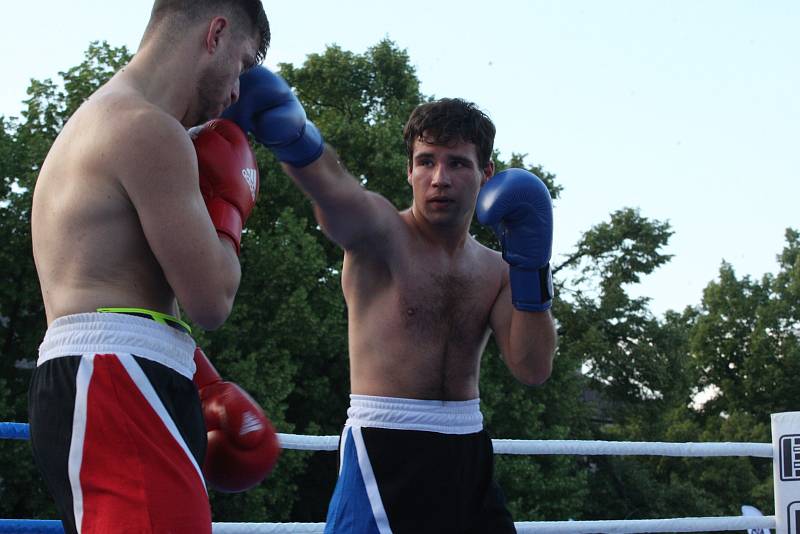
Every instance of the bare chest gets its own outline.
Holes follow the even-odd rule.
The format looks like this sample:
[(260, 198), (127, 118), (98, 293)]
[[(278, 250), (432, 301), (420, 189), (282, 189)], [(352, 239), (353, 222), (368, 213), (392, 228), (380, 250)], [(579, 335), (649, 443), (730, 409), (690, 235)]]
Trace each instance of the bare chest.
[(457, 257), (405, 247), (404, 251), (380, 266), (346, 257), (343, 275), (343, 286), (349, 310), (351, 379), (354, 391), (365, 394), (434, 399), (471, 399), (478, 395), (478, 380), (480, 356), (489, 336), (489, 319), (502, 282), (500, 271), (486, 256), (478, 252)]
[(396, 316), (398, 324), (404, 332), (420, 342), (439, 344), (444, 343), (451, 349), (472, 349), (483, 338), (488, 325), (489, 316), (493, 300), (493, 292), (491, 280), (485, 273), (461, 271), (437, 272), (420, 265), (411, 267), (395, 284), (396, 296)]

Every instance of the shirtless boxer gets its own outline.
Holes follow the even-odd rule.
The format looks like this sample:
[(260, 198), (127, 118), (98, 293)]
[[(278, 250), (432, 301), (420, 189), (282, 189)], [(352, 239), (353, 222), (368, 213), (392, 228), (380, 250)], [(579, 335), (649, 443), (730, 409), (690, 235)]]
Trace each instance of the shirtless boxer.
[[(207, 330), (219, 327), (228, 318), (240, 280), (239, 247), (242, 227), (255, 203), (258, 185), (257, 165), (244, 133), (231, 121), (210, 121), (238, 98), (240, 73), (261, 61), (269, 43), (269, 25), (259, 0), (156, 0), (139, 49), (132, 61), (90, 97), (68, 121), (51, 148), (38, 177), (31, 208), (33, 249), (48, 325), (28, 394), (31, 438), (35, 459), (55, 500), (67, 533), (211, 533), (209, 502), (201, 466), (209, 486), (227, 490), (242, 490), (267, 468), (263, 460), (274, 461), (277, 448), (274, 432), (257, 404), (235, 385), (222, 380), (195, 344), (185, 323), (178, 318), (178, 302), (190, 319)], [(206, 123), (190, 134), (186, 128)]]
[[(365, 190), (342, 166), (333, 150), (326, 145), (283, 79), (262, 68), (255, 68), (241, 76), (241, 99), (224, 113), (276, 153), (288, 173), (313, 202), (318, 222), (327, 235), (344, 249), (343, 292), (348, 307), (351, 402), (340, 448), (340, 474), (327, 516), (326, 533), (373, 533), (514, 532), (514, 525), (494, 478), (491, 440), (483, 429), (478, 390), (480, 358), (492, 332), (511, 373), (525, 385), (541, 384), (550, 376), (557, 337), (551, 315), (552, 285), (549, 265), (552, 243), (552, 207), (549, 193), (540, 179), (520, 168), (496, 174), (491, 157), (495, 127), (473, 104), (451, 98), (422, 105), (413, 112), (404, 130), (408, 154), (407, 179), (414, 193), (411, 207), (399, 212), (382, 196)], [(479, 221), (494, 228), (503, 246), (503, 254), (480, 245), (468, 232), (477, 201)]]

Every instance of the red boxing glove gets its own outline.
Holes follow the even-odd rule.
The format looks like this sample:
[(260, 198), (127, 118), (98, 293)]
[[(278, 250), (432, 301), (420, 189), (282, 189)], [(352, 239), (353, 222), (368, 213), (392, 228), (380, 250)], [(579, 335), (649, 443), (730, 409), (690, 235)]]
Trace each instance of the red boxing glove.
[(217, 231), (231, 239), (239, 254), (242, 230), (255, 204), (259, 190), (259, 175), (255, 156), (244, 133), (234, 122), (224, 119), (216, 119), (190, 131), (198, 159), (200, 188), (213, 224)]
[(273, 468), (279, 455), (280, 447), (274, 428), (259, 406), (247, 393), (234, 383), (224, 381), (198, 346), (193, 357), (197, 368), (193, 380), (199, 390), (207, 432), (208, 444), (202, 470), (209, 487), (224, 492), (240, 492), (248, 490), (261, 482)]

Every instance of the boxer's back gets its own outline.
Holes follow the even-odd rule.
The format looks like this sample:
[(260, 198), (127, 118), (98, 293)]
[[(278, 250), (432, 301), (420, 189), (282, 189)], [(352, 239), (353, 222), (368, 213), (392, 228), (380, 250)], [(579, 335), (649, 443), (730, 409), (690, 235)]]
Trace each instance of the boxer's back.
[(75, 112), (56, 139), (41, 169), (34, 192), (32, 212), (33, 251), (42, 291), (48, 322), (60, 316), (92, 311), (105, 306), (134, 306), (172, 312), (174, 296), (146, 240), (136, 211), (119, 178), (123, 172), (130, 173), (129, 160), (119, 155), (125, 149), (125, 130), (132, 121), (139, 121), (157, 111), (132, 90), (113, 79)]

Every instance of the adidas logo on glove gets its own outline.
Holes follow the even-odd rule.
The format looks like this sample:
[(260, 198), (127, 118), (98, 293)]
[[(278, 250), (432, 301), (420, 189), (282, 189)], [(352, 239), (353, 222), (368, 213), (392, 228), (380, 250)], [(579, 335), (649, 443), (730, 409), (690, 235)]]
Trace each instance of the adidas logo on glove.
[(248, 183), (250, 190), (253, 201), (256, 197), (256, 190), (258, 175), (257, 170), (252, 168), (246, 168), (242, 169), (241, 173), (245, 180)]
[(253, 432), (261, 431), (264, 427), (260, 421), (251, 411), (244, 412), (242, 425), (240, 429), (239, 435), (242, 436), (247, 434)]

